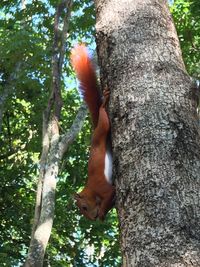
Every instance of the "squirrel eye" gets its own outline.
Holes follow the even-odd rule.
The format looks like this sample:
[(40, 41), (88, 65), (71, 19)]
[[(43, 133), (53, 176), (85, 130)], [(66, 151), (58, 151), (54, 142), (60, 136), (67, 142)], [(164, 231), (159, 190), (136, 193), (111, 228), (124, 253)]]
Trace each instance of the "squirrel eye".
[(82, 206), (82, 209), (85, 211), (87, 211), (87, 207), (86, 206)]

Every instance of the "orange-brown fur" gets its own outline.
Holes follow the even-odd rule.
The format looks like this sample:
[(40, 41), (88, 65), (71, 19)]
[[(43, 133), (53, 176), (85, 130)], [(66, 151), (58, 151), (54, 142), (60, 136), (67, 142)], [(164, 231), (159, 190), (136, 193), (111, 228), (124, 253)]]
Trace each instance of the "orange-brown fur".
[(109, 98), (109, 91), (105, 89), (103, 103), (100, 95), (96, 77), (95, 70), (88, 55), (86, 47), (83, 45), (79, 45), (72, 50), (71, 61), (80, 82), (81, 91), (91, 114), (94, 127), (92, 138), (88, 168), (88, 178), (84, 189), (79, 193), (75, 194), (76, 203), (83, 215), (89, 219), (94, 220), (98, 218), (102, 220), (104, 219), (108, 211), (114, 206), (115, 187), (107, 181), (104, 173), (105, 165), (105, 158), (107, 147), (109, 140), (110, 125), (108, 116), (105, 107)]

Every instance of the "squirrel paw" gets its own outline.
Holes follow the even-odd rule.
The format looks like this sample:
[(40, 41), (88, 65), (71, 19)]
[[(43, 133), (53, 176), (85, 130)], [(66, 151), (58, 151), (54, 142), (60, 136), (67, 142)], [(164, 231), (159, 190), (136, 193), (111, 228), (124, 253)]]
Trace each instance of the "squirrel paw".
[(104, 90), (103, 91), (103, 106), (104, 108), (107, 103), (109, 99), (110, 95), (110, 91), (107, 86), (106, 86)]
[(104, 221), (105, 217), (105, 212), (101, 210), (98, 215), (99, 219), (102, 221)]

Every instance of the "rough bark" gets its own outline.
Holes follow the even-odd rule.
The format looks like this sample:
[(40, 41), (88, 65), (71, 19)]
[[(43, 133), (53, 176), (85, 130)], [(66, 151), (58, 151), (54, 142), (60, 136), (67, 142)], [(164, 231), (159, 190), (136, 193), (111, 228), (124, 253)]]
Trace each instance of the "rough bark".
[(177, 36), (171, 16), (165, 0), (129, 0), (125, 1), (109, 0), (95, 0), (97, 19), (96, 27), (99, 62), (102, 69), (101, 74), (102, 86), (108, 85), (111, 91), (110, 108), (110, 117), (112, 125), (112, 134), (114, 161), (114, 168), (116, 177), (117, 207), (120, 222), (121, 240), (121, 247), (123, 259), (123, 266), (145, 267), (155, 266), (159, 267), (170, 266), (200, 266), (200, 134), (196, 110), (198, 98), (196, 89), (185, 69)]

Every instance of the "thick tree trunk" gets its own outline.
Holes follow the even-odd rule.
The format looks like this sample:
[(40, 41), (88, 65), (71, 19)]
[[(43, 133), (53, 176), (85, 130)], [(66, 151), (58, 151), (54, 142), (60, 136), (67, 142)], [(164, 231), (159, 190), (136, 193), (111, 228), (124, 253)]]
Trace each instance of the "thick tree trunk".
[(123, 257), (123, 266), (159, 266), (200, 266), (200, 133), (196, 115), (197, 101), (196, 90), (185, 69), (175, 28), (165, 0), (129, 0), (125, 1), (109, 0), (96, 0), (97, 21), (96, 25), (99, 60), (102, 70), (101, 76), (103, 87), (106, 83), (111, 90), (110, 115), (112, 126), (112, 135), (114, 159), (114, 166), (116, 177), (117, 206), (120, 223), (121, 237), (121, 246)]

